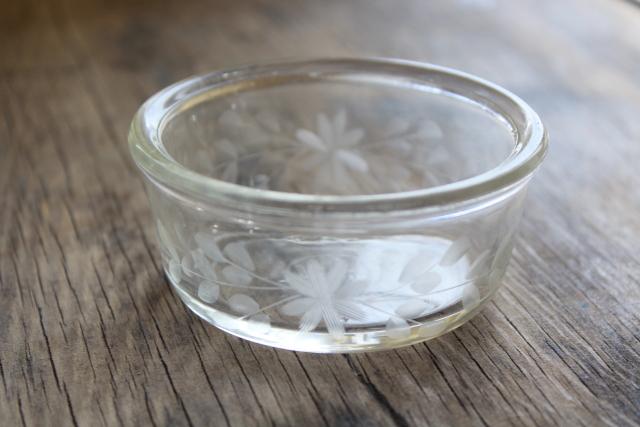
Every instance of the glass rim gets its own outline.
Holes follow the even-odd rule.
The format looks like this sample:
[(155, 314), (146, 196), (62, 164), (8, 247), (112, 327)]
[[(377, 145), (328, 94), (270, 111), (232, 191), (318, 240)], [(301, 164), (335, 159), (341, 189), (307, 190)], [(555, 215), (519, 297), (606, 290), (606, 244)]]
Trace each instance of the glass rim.
[[(145, 101), (134, 116), (129, 134), (129, 148), (136, 164), (146, 176), (154, 182), (200, 200), (225, 200), (250, 206), (298, 211), (320, 211), (358, 214), (370, 212), (387, 212), (430, 208), (445, 209), (455, 204), (483, 198), (512, 187), (529, 177), (538, 168), (546, 153), (548, 146), (547, 133), (539, 117), (531, 107), (515, 94), (486, 80), (458, 70), (426, 63), (388, 58), (326, 58), (298, 61), (280, 62), (234, 68), (193, 76), (166, 87)], [(263, 190), (220, 180), (196, 172), (175, 161), (162, 147), (161, 138), (163, 127), (180, 106), (184, 110), (197, 103), (198, 98), (215, 87), (231, 86), (235, 83), (268, 76), (273, 78), (296, 69), (313, 79), (314, 69), (348, 72), (357, 70), (382, 75), (383, 71), (416, 76), (442, 96), (454, 96), (475, 104), (507, 121), (516, 135), (513, 152), (498, 165), (474, 176), (442, 185), (409, 191), (363, 195), (320, 195)], [(521, 116), (520, 121), (505, 112), (514, 108)], [(462, 87), (441, 87), (435, 84), (439, 80)]]

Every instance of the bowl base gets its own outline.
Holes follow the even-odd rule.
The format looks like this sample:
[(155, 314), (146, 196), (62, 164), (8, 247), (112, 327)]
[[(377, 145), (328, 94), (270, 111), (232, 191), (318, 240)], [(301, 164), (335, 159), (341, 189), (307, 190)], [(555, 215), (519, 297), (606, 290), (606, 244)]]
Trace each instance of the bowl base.
[(412, 345), (432, 339), (451, 331), (462, 325), (476, 314), (493, 295), (497, 287), (471, 308), (464, 308), (433, 320), (421, 319), (421, 324), (390, 333), (385, 327), (348, 330), (338, 338), (325, 331), (302, 332), (272, 325), (267, 327), (217, 310), (201, 302), (175, 284), (170, 280), (175, 291), (188, 308), (204, 320), (223, 331), (243, 339), (256, 343), (277, 348), (296, 351), (318, 353), (351, 353), (387, 350)]

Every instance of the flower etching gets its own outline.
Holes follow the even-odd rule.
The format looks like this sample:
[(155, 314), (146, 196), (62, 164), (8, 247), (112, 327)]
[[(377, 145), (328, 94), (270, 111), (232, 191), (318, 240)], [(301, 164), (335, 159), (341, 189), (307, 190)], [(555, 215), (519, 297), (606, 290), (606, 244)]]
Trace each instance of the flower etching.
[[(366, 160), (358, 151), (358, 146), (363, 140), (365, 134), (362, 128), (348, 128), (346, 111), (341, 110), (332, 119), (323, 113), (317, 114), (315, 131), (300, 128), (296, 132), (296, 139), (301, 144), (301, 148), (288, 165), (296, 171), (306, 171), (307, 178), (301, 185), (309, 191), (316, 193), (339, 193), (359, 190), (358, 175), (362, 175), (368, 171), (369, 166)], [(291, 175), (300, 175), (298, 172)]]
[(322, 322), (332, 336), (341, 337), (344, 333), (344, 319), (363, 319), (366, 315), (358, 305), (357, 298), (361, 295), (364, 283), (359, 284), (350, 283), (347, 278), (348, 264), (340, 259), (333, 259), (325, 265), (316, 259), (312, 259), (296, 270), (287, 270), (284, 275), (286, 283), (296, 294), (295, 298), (280, 307), (279, 311), (285, 315), (300, 317), (300, 332), (309, 332), (313, 330)]

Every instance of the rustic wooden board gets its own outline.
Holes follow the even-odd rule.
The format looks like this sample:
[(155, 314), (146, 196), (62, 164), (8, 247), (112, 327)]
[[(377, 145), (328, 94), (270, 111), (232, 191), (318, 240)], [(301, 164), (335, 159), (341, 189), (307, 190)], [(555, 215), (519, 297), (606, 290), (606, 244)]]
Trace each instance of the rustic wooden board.
[[(51, 1), (5, 1), (0, 8), (0, 420), (2, 425), (385, 425), (621, 425), (640, 425), (640, 10), (631, 2), (611, 0), (484, 0), (311, 2), (205, 1)], [(519, 241), (502, 290), (488, 307), (461, 329), (426, 344), (375, 354), (325, 356), (279, 351), (243, 342), (201, 322), (176, 299), (162, 274), (142, 182), (127, 154), (126, 135), (130, 119), (142, 100), (168, 83), (197, 72), (260, 60), (313, 55), (382, 55), (429, 61), (468, 70), (510, 88), (531, 103), (547, 123), (553, 143), (546, 164), (533, 183)]]

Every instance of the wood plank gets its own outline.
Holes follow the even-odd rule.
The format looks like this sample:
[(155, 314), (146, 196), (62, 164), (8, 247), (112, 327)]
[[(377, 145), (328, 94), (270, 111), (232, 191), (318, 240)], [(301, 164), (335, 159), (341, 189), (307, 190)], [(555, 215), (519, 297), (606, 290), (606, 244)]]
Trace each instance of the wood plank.
[[(534, 1), (472, 0), (391, 3), (383, 1), (316, 2), (218, 1), (167, 2), (83, 1), (42, 2), (31, 0), (0, 5), (0, 376), (0, 425), (400, 425), (596, 425), (640, 425), (640, 191), (640, 144), (640, 10), (630, 2), (611, 0)], [(162, 273), (142, 182), (127, 153), (126, 135), (132, 114), (144, 99), (167, 84), (193, 73), (250, 62), (308, 55), (370, 55), (403, 57), (457, 67), (493, 80), (521, 95), (542, 115), (553, 140), (548, 160), (532, 185), (518, 243), (502, 289), (490, 305), (461, 329), (428, 343), (382, 353), (324, 356), (276, 350), (243, 342), (201, 322), (172, 294)]]

